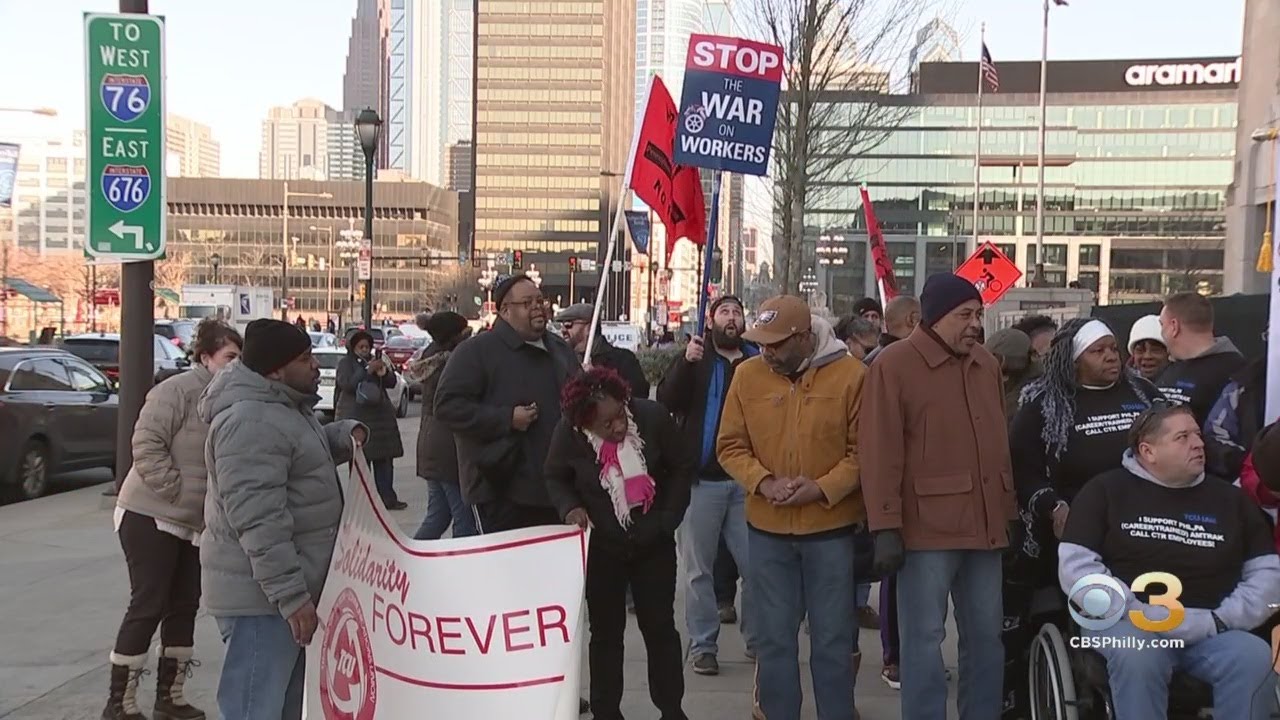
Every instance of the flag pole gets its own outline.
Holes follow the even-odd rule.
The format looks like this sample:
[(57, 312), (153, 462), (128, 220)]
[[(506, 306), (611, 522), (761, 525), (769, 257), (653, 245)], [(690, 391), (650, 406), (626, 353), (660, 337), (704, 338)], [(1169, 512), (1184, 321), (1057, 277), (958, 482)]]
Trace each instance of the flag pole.
[[(635, 125), (617, 202), (617, 208), (611, 221), (609, 233), (605, 240), (606, 244), (606, 254), (600, 269), (600, 279), (595, 297), (592, 317), (587, 344), (584, 351), (583, 362), (585, 368), (590, 366), (591, 351), (598, 333), (603, 300), (607, 286), (619, 228), (624, 217), (625, 205), (624, 200), (631, 183), (634, 164), (643, 122), (633, 121)], [(646, 96), (646, 107), (651, 98), (655, 76), (650, 76)]]
[(982, 138), (983, 102), (985, 80), (984, 76), (985, 22), (980, 25), (980, 52), (977, 73), (977, 112), (975, 146), (975, 154), (972, 238), (966, 253), (966, 257), (972, 255), (978, 247), (980, 202), (981, 187), (980, 178)]
[(713, 171), (712, 196), (712, 206), (709, 216), (707, 236), (705, 241), (699, 287), (699, 298), (697, 322), (697, 336), (701, 337), (705, 329), (706, 319), (706, 312), (709, 294), (707, 288), (709, 281), (714, 249), (718, 234), (718, 219), (723, 171), (717, 169)]
[(1043, 246), (1044, 234), (1045, 178), (1046, 127), (1047, 67), (1048, 39), (1050, 0), (1043, 0), (1042, 45), (1042, 54), (1040, 71), (1039, 120), (1038, 155), (1038, 163), (1036, 223), (1037, 229), (1035, 275), (1032, 287), (1044, 287), (1044, 251)]

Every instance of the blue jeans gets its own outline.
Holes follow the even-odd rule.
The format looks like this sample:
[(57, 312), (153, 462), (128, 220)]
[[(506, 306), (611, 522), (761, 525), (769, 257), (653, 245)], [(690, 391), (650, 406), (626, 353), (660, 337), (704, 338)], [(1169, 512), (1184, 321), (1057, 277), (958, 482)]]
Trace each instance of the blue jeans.
[(422, 523), (414, 535), (415, 540), (439, 540), (452, 523), (453, 530), (452, 537), (457, 538), (468, 537), (478, 534), (475, 522), (475, 517), (470, 507), (464, 502), (458, 485), (436, 480), (427, 480), (428, 494), (427, 511)]
[(1181, 649), (1158, 648), (1150, 647), (1151, 641), (1160, 635), (1137, 629), (1126, 619), (1104, 631), (1084, 631), (1084, 635), (1147, 639), (1147, 646), (1140, 650), (1132, 648), (1103, 648), (1098, 650), (1106, 659), (1112, 699), (1118, 719), (1167, 717), (1168, 687), (1174, 669), (1184, 671), (1212, 686), (1214, 702), (1213, 717), (1237, 720), (1266, 720), (1275, 703), (1274, 692), (1275, 676), (1271, 668), (1271, 655), (1267, 642), (1248, 632), (1235, 630), (1213, 636)]
[[(679, 531), (680, 555), (687, 575), (686, 618), (691, 657), (707, 654), (714, 656), (719, 652), (717, 642), (720, 625), (713, 578), (713, 567), (722, 536), (742, 575), (749, 581), (747, 530), (745, 518), (745, 490), (733, 480), (699, 480), (692, 486), (690, 503)], [(750, 591), (743, 592), (740, 628), (747, 648), (753, 647), (750, 619)]]
[(853, 534), (836, 534), (820, 539), (790, 539), (753, 530), (747, 531), (751, 564), (748, 583), (755, 605), (759, 703), (768, 720), (799, 720), (802, 702), (798, 636), (802, 619), (807, 614), (810, 631), (810, 667), (818, 720), (851, 720), (854, 716), (853, 671), (854, 603)]
[(943, 550), (939, 551), (907, 551), (904, 565), (897, 575), (898, 626), (900, 638), (901, 709), (902, 720), (935, 720), (946, 716), (947, 687), (941, 650), (950, 595), (955, 607), (959, 655), (958, 707), (960, 720), (989, 720), (1000, 716), (1002, 704), (1003, 665), (1001, 584), (1003, 579), (1000, 551), (968, 550)]
[(217, 702), (222, 720), (301, 720), (305, 677), (305, 656), (302, 648), (296, 644), (287, 621), (278, 615), (215, 617), (226, 648), (217, 694)]
[(389, 505), (399, 501), (394, 488), (394, 459), (388, 458), (370, 461), (371, 466), (377, 491), (384, 504)]

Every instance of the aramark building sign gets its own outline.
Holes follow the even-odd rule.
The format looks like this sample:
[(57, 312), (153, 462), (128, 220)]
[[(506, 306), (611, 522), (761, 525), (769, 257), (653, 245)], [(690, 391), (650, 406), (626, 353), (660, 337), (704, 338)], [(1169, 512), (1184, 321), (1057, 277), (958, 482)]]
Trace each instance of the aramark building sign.
[(1236, 58), (1234, 62), (1191, 62), (1156, 64), (1134, 64), (1125, 71), (1125, 81), (1132, 86), (1148, 86), (1152, 85), (1173, 86), (1202, 85), (1238, 85), (1241, 76), (1242, 58)]
[[(1067, 61), (1050, 61), (1047, 70), (1047, 88), (1050, 94), (1116, 92), (1173, 92), (1234, 90), (1238, 86), (1242, 72), (1242, 59), (1237, 56), (1226, 57)], [(922, 63), (916, 81), (916, 92), (923, 94), (976, 94), (976, 63), (947, 62), (943, 63)], [(996, 96), (1039, 92), (1040, 62), (1006, 62), (999, 63), (1000, 89)]]

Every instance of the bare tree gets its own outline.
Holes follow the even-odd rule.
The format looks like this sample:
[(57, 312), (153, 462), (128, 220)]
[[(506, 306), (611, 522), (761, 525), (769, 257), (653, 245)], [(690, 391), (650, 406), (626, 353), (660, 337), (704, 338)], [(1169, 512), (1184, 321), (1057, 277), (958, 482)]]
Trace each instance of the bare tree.
[(779, 108), (774, 141), (774, 246), (779, 278), (784, 291), (795, 292), (801, 277), (806, 207), (834, 191), (833, 182), (860, 180), (849, 176), (849, 161), (877, 147), (908, 117), (910, 107), (885, 101), (889, 86), (888, 73), (902, 69), (914, 42), (916, 28), (935, 17), (941, 0), (754, 0), (749, 10), (761, 26), (761, 36), (785, 49), (784, 94)]

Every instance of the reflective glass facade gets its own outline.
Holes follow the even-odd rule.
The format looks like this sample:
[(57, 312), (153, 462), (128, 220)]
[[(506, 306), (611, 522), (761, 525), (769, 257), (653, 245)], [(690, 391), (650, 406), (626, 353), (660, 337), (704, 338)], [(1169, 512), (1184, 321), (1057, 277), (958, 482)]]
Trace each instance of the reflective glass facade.
[[(1099, 292), (1102, 302), (1142, 301), (1182, 289), (1221, 293), (1225, 195), (1232, 178), (1236, 117), (1235, 88), (1170, 88), (1054, 93), (1054, 63), (1050, 66), (1046, 141), (1044, 259), (1048, 283), (1062, 287), (1073, 281)], [(809, 197), (806, 219), (809, 237), (805, 262), (837, 303), (853, 301), (872, 287), (865, 260), (823, 270), (812, 249), (823, 235), (843, 234), (854, 244), (865, 245), (866, 233), (858, 187), (865, 183), (884, 231), (901, 287), (916, 293), (927, 274), (950, 270), (965, 259), (965, 243), (973, 233), (974, 171), (978, 98), (970, 91), (880, 97), (876, 100), (892, 107), (902, 121), (887, 131), (885, 142), (848, 161)], [(984, 98), (978, 238), (1001, 244), (1024, 270), (1035, 265), (1037, 185), (1038, 98), (1035, 92), (988, 93)], [(1123, 73), (1126, 63), (1090, 63), (1091, 71)], [(865, 96), (832, 94), (834, 103), (868, 102)]]

